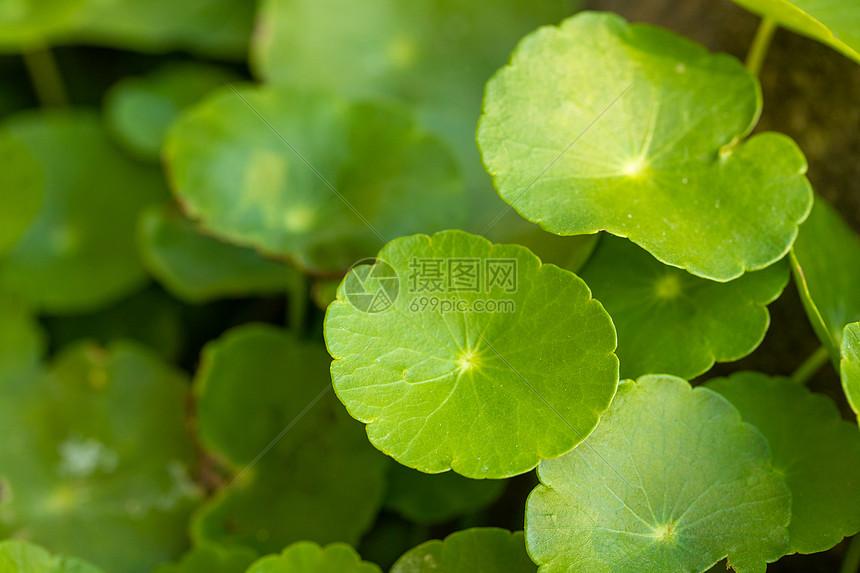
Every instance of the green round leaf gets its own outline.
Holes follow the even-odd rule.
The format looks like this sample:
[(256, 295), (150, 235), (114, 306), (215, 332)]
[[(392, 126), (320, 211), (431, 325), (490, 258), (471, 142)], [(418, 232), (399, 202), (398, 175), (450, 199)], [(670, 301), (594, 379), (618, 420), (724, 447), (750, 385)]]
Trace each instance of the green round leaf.
[(18, 540), (8, 540), (0, 542), (0, 573), (103, 573), (100, 569), (78, 559), (50, 555), (44, 548), (34, 544)]
[(459, 198), (483, 228), (504, 207), (496, 198), (475, 146), (475, 124), (480, 112), (484, 84), (493, 71), (503, 64), (519, 38), (540, 25), (556, 22), (568, 15), (578, 3), (570, 0), (510, 0), (489, 3), (470, 0), (410, 0), (376, 0), (372, 3), (347, 0), (266, 0), (260, 3), (257, 32), (252, 42), (251, 63), (258, 77), (268, 83), (318, 90), (350, 98), (400, 101), (415, 111), (421, 123), (452, 145), (470, 191), (470, 200)]
[(792, 251), (792, 269), (807, 315), (820, 340), (829, 349), (834, 362), (840, 359), (842, 331), (847, 324), (860, 320), (860, 268), (860, 237), (845, 222), (833, 208), (822, 199), (817, 197), (814, 208), (802, 228)]
[[(325, 338), (334, 361), (330, 370), (337, 395), (355, 418), (367, 424), (368, 437), (375, 446), (403, 464), (431, 474), (451, 470), (472, 478), (499, 478), (525, 473), (542, 460), (566, 453), (589, 434), (612, 399), (618, 378), (614, 328), (607, 313), (578, 276), (552, 265), (543, 265), (528, 249), (515, 245), (494, 245), (481, 237), (458, 231), (444, 231), (433, 236), (417, 235), (393, 240), (379, 254), (380, 265), (357, 267), (345, 278), (325, 317)], [(392, 295), (384, 288), (399, 283), (397, 295), (388, 307), (363, 306), (363, 292)], [(374, 270), (386, 268), (396, 275), (375, 279)]]
[(856, 322), (846, 326), (843, 332), (842, 343), (841, 377), (843, 389), (851, 407), (857, 416), (860, 423), (860, 322)]
[(773, 378), (755, 372), (743, 372), (708, 382), (708, 387), (724, 396), (739, 410), (744, 421), (754, 425), (768, 441), (773, 458), (774, 469), (783, 477), (792, 494), (792, 517), (789, 527), (791, 552), (810, 553), (825, 551), (860, 530), (860, 446), (860, 433), (856, 425), (844, 422), (832, 401), (820, 394), (815, 394), (786, 378)]
[[(195, 384), (198, 407), (199, 436), (204, 446), (231, 468), (236, 476), (197, 512), (192, 528), (194, 540), (246, 545), (270, 553), (298, 540), (357, 542), (360, 535), (369, 527), (381, 504), (387, 460), (370, 447), (359, 425), (347, 416), (329, 388), (326, 353), (319, 344), (303, 342), (271, 326), (247, 325), (233, 330), (206, 347)], [(248, 380), (254, 380), (253, 392), (248, 389)]]
[(202, 100), (209, 92), (224, 85), (227, 80), (233, 81), (236, 77), (227, 70), (201, 63), (172, 63), (159, 68), (145, 76), (125, 78), (112, 87), (105, 99), (105, 113), (108, 127), (124, 146), (135, 154), (148, 159), (158, 159), (168, 127), (182, 110)]
[(146, 274), (137, 253), (134, 228), (139, 213), (146, 205), (164, 200), (166, 193), (158, 170), (132, 162), (111, 145), (101, 127), (97, 116), (89, 111), (75, 110), (58, 112), (28, 112), (6, 120), (2, 129), (24, 143), (39, 163), (45, 180), (44, 200), (38, 215), (12, 250), (0, 262), (0, 286), (19, 293), (49, 313), (86, 312), (111, 303), (137, 288), (145, 281)]
[(24, 143), (7, 134), (0, 134), (0, 156), (5, 157), (0, 169), (0, 255), (6, 254), (16, 243), (37, 215), (42, 205), (43, 195), (43, 174), (39, 163)]
[(697, 277), (677, 268), (664, 265), (628, 241), (607, 235), (580, 274), (612, 317), (618, 334), (618, 350), (622, 378), (633, 378), (652, 373), (663, 373), (691, 379), (709, 370), (715, 361), (725, 362), (740, 359), (754, 350), (764, 338), (770, 321), (766, 305), (778, 297), (788, 281), (788, 264), (780, 262), (760, 271), (749, 273), (725, 284)]
[(630, 25), (614, 14), (584, 13), (564, 21), (560, 27), (543, 27), (522, 41), (508, 64), (488, 84), (477, 136), (483, 159), (502, 198), (544, 229), (562, 235), (590, 234), (602, 230), (631, 239), (663, 262), (702, 277), (726, 281), (771, 264), (787, 253), (812, 204), (812, 190), (804, 175), (807, 162), (794, 142), (785, 136), (768, 132), (744, 139), (754, 127), (761, 109), (761, 91), (755, 78), (733, 57), (713, 54), (673, 33), (646, 25)]
[(381, 573), (380, 567), (362, 560), (353, 548), (348, 545), (340, 543), (330, 544), (323, 548), (312, 542), (298, 542), (286, 548), (281, 554), (265, 557), (256, 562), (248, 569), (246, 573)]
[(850, 58), (860, 63), (860, 5), (853, 0), (732, 0), (737, 4), (752, 12), (772, 19), (780, 25), (830, 46)]
[(0, 502), (0, 535), (24, 535), (57, 551), (82, 556), (114, 573), (148, 572), (155, 564), (175, 558), (184, 548), (187, 519), (198, 493), (186, 471), (193, 454), (185, 428), (186, 379), (147, 351), (129, 344), (115, 344), (105, 349), (86, 343), (69, 347), (56, 358), (48, 373), (21, 384), (3, 380), (0, 389), (0, 479), (3, 492)]
[(537, 473), (541, 482), (528, 499), (526, 511), (526, 540), (530, 555), (546, 573), (569, 571), (631, 573), (678, 571), (702, 572), (724, 557), (736, 572), (765, 572), (766, 563), (776, 561), (789, 550), (788, 524), (791, 516), (791, 494), (778, 473), (773, 470), (767, 443), (755, 428), (742, 422), (738, 411), (719, 394), (704, 388), (692, 389), (686, 381), (670, 376), (645, 376), (637, 382), (622, 382), (609, 412), (583, 444), (560, 458), (542, 462)]
[(530, 559), (526, 552), (522, 532), (511, 533), (505, 530), (493, 528), (474, 528), (452, 534), (443, 541), (435, 540), (424, 543), (404, 554), (391, 569), (391, 573), (496, 573), (502, 571), (506, 573), (536, 573), (537, 567)]
[(451, 519), (480, 510), (496, 501), (504, 490), (506, 482), (498, 480), (474, 480), (462, 477), (452, 472), (437, 474), (427, 474), (411, 469), (399, 464), (393, 464), (388, 476), (388, 487), (385, 500), (385, 507), (417, 523), (428, 524), (442, 523)]
[(168, 206), (154, 207), (142, 213), (140, 224), (140, 240), (142, 256), (151, 273), (173, 293), (178, 297), (189, 302), (199, 303), (219, 298), (284, 292), (294, 280), (298, 272), (288, 264), (268, 260), (253, 250), (222, 242), (199, 232), (193, 223)]
[(257, 552), (250, 548), (238, 546), (224, 547), (212, 544), (204, 544), (196, 547), (186, 553), (178, 563), (161, 565), (155, 569), (153, 573), (244, 573), (247, 569), (257, 558)]
[(419, 231), (431, 231), (457, 224), (463, 214), (458, 199), (463, 190), (453, 158), (445, 146), (414, 126), (410, 117), (399, 110), (374, 104), (352, 104), (313, 93), (302, 93), (266, 88), (243, 88), (237, 93), (227, 89), (185, 112), (172, 127), (164, 150), (174, 190), (187, 213), (209, 231), (235, 243), (256, 247), (265, 252), (293, 257), (300, 265), (314, 271), (334, 272), (348, 268), (352, 263), (375, 252), (385, 239)]

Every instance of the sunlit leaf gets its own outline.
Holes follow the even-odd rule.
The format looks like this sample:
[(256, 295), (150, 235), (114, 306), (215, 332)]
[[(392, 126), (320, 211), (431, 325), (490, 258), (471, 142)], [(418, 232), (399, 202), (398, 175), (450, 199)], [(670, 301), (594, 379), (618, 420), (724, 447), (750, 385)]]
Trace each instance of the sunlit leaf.
[(507, 573), (535, 573), (538, 569), (526, 553), (522, 532), (511, 533), (505, 530), (492, 528), (476, 528), (454, 533), (442, 541), (437, 540), (429, 541), (411, 550), (401, 557), (393, 567), (390, 573), (497, 573), (503, 571)]
[(787, 253), (812, 204), (812, 190), (804, 175), (807, 162), (794, 142), (782, 134), (764, 133), (745, 139), (755, 125), (762, 105), (758, 81), (733, 57), (709, 54), (705, 49), (665, 30), (646, 25), (629, 25), (615, 14), (586, 12), (564, 21), (560, 27), (544, 27), (523, 39), (509, 63), (488, 84), (477, 136), (483, 159), (502, 198), (528, 219), (559, 235), (590, 234), (602, 230), (631, 239), (663, 262), (706, 278), (726, 281), (775, 262)]
[(789, 550), (788, 524), (791, 516), (791, 493), (772, 465), (767, 442), (753, 426), (743, 423), (737, 410), (719, 394), (705, 388), (692, 389), (686, 381), (669, 376), (645, 376), (635, 383), (628, 381), (621, 384), (610, 411), (606, 413), (595, 431), (575, 450), (559, 458), (542, 462), (537, 473), (542, 483), (528, 498), (526, 513), (526, 536), (529, 553), (545, 573), (572, 571), (626, 573), (681, 571), (701, 572), (725, 557), (736, 572), (765, 572), (766, 563), (776, 561)]
[(643, 250), (623, 239), (607, 235), (580, 274), (610, 314), (618, 334), (618, 350), (622, 378), (634, 378), (654, 372), (692, 378), (708, 370), (716, 361), (725, 362), (740, 359), (754, 350), (763, 339), (770, 321), (766, 305), (779, 296), (788, 281), (789, 270), (786, 262), (779, 262), (763, 270), (749, 273), (725, 284), (697, 277), (677, 268), (662, 264)]
[(322, 547), (312, 542), (298, 542), (288, 547), (279, 555), (267, 556), (254, 563), (246, 573), (381, 573), (380, 568), (373, 564), (363, 561), (353, 548), (343, 543), (335, 543)]
[(145, 76), (125, 78), (113, 86), (106, 97), (104, 111), (108, 127), (124, 146), (137, 155), (149, 159), (158, 159), (167, 128), (182, 110), (198, 102), (211, 91), (224, 85), (226, 81), (235, 81), (234, 75), (225, 69), (198, 63), (173, 63), (157, 69)]
[(104, 134), (97, 116), (90, 111), (76, 110), (59, 112), (26, 112), (8, 119), (2, 126), (2, 131), (25, 143), (40, 165), (45, 184), (44, 197), (39, 213), (13, 248), (0, 262), (0, 285), (25, 297), (49, 313), (86, 312), (106, 305), (139, 287), (145, 280), (145, 272), (137, 253), (135, 241), (135, 223), (142, 208), (151, 203), (163, 201), (166, 194), (159, 170), (132, 162), (113, 147)]
[(810, 553), (825, 551), (860, 530), (860, 433), (856, 425), (845, 422), (831, 400), (785, 378), (773, 378), (755, 372), (741, 372), (730, 377), (708, 381), (708, 387), (724, 396), (739, 410), (744, 421), (754, 425), (767, 439), (772, 454), (774, 468), (784, 479), (792, 494), (792, 517), (789, 527), (791, 552)]
[(329, 388), (327, 355), (321, 345), (301, 341), (268, 325), (249, 325), (237, 328), (207, 347), (195, 383), (198, 406), (199, 432), (202, 443), (237, 475), (196, 514), (191, 535), (198, 541), (248, 545), (262, 552), (276, 551), (297, 540), (356, 542), (369, 526), (381, 504), (387, 460), (370, 447), (359, 425), (347, 416)]
[(140, 238), (142, 256), (151, 273), (177, 297), (190, 302), (203, 302), (220, 298), (285, 292), (298, 273), (290, 264), (266, 259), (252, 249), (239, 247), (198, 232), (194, 224), (170, 207), (152, 207), (142, 215), (140, 223)]
[(154, 564), (175, 558), (185, 546), (186, 519), (198, 494), (186, 471), (193, 452), (185, 428), (186, 379), (144, 349), (127, 343), (110, 345), (107, 350), (86, 342), (66, 349), (54, 361), (48, 374), (21, 382), (2, 381), (0, 407), (0, 535), (24, 536), (60, 552), (81, 556), (114, 573), (148, 572)]
[(363, 257), (371, 256), (388, 239), (419, 231), (432, 231), (455, 225), (465, 215), (457, 200), (463, 189), (453, 157), (445, 145), (415, 127), (409, 115), (401, 110), (375, 104), (351, 104), (321, 95), (264, 88), (242, 88), (236, 93), (227, 88), (184, 113), (171, 129), (164, 151), (173, 187), (186, 213), (211, 232), (238, 244), (256, 247), (265, 252), (293, 257), (300, 265), (315, 271), (342, 271)]
[(842, 343), (841, 376), (843, 389), (850, 405), (860, 421), (860, 322), (856, 322), (846, 326), (843, 332)]
[(476, 480), (465, 478), (453, 472), (447, 472), (439, 474), (426, 474), (394, 463), (388, 475), (388, 487), (385, 500), (385, 508), (397, 512), (412, 521), (427, 524), (440, 523), (482, 509), (497, 500), (504, 490), (506, 482), (499, 480)]
[(224, 547), (212, 544), (204, 544), (196, 547), (187, 552), (178, 563), (161, 565), (155, 569), (153, 573), (244, 573), (247, 569), (258, 557), (257, 552), (252, 549), (240, 546)]
[(854, 0), (732, 0), (737, 4), (757, 14), (769, 17), (782, 26), (826, 44), (855, 61), (860, 62), (860, 5)]
[(812, 213), (804, 224), (792, 251), (793, 272), (806, 312), (815, 331), (822, 343), (829, 349), (835, 363), (840, 359), (842, 331), (847, 324), (860, 320), (860, 252), (860, 237), (845, 222), (833, 208), (822, 199), (817, 197)]
[(578, 276), (552, 265), (542, 265), (537, 257), (519, 245), (493, 245), (485, 239), (459, 231), (446, 231), (433, 236), (417, 235), (393, 240), (379, 254), (380, 265), (356, 267), (344, 280), (326, 315), (325, 338), (334, 361), (331, 368), (334, 389), (351, 414), (366, 424), (370, 442), (403, 464), (433, 474), (451, 469), (469, 478), (501, 478), (526, 472), (542, 460), (568, 452), (592, 430), (613, 396), (618, 378), (614, 328), (608, 315)]
[(53, 556), (46, 550), (38, 545), (18, 540), (8, 540), (0, 542), (0, 573), (103, 573), (100, 569), (76, 558)]

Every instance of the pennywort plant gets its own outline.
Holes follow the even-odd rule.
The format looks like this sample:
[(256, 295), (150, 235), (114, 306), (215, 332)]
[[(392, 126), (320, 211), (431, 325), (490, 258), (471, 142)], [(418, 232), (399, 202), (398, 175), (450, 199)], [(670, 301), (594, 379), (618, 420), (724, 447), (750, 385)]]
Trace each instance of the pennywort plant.
[[(0, 51), (20, 55), (43, 107), (18, 111), (13, 89), (0, 93), (0, 555), (0, 573), (536, 573), (762, 571), (788, 555), (827, 552), (849, 573), (860, 563), (860, 236), (812, 188), (803, 151), (788, 135), (757, 129), (764, 103), (759, 79), (774, 32), (781, 27), (808, 36), (860, 64), (860, 6), (849, 0), (734, 0), (762, 20), (745, 62), (709, 50), (673, 32), (601, 11), (576, 12), (567, 0), (438, 1), (242, 0), (20, 2), (0, 6)], [(769, 309), (792, 280), (820, 345), (791, 376), (712, 368), (751, 355), (768, 335)], [(117, 77), (90, 102), (67, 64), (79, 44), (98, 45), (139, 73)], [(830, 362), (833, 387), (806, 386)]]

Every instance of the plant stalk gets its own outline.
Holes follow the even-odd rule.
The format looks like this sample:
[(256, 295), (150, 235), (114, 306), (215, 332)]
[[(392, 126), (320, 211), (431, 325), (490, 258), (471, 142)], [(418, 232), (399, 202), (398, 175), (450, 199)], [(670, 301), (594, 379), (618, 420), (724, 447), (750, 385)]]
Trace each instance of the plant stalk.
[(791, 376), (791, 380), (798, 384), (804, 385), (814, 376), (829, 359), (829, 352), (827, 348), (821, 346), (801, 363), (801, 365), (795, 370)]
[(37, 97), (42, 105), (48, 107), (62, 107), (68, 105), (67, 93), (60, 74), (56, 61), (49, 47), (41, 47), (23, 53), (22, 57), (29, 74)]
[(778, 27), (775, 21), (769, 17), (765, 17), (761, 21), (754, 38), (747, 57), (746, 64), (747, 69), (755, 76), (759, 76), (774, 34)]
[(856, 535), (852, 537), (841, 568), (841, 573), (857, 573), (860, 568), (860, 535)]
[(309, 279), (302, 273), (297, 272), (292, 283), (288, 288), (287, 322), (290, 328), (299, 338), (304, 334), (306, 314), (307, 316), (310, 291)]

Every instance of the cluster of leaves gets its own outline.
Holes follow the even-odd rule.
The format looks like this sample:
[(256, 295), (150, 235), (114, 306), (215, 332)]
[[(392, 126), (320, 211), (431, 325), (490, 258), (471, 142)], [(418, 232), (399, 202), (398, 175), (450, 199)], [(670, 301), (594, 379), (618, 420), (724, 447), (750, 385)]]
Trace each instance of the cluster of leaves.
[[(194, 0), (180, 3), (146, 0), (17, 1), (0, 7), (0, 50), (24, 61), (46, 106), (35, 110), (0, 101), (0, 449), (0, 572), (377, 573), (486, 572), (705, 571), (724, 558), (735, 571), (758, 572), (785, 555), (826, 551), (860, 530), (860, 429), (829, 399), (791, 379), (750, 372), (701, 380), (716, 362), (738, 361), (759, 346), (770, 326), (768, 308), (793, 277), (822, 348), (809, 365), (830, 361), (840, 372), (846, 404), (860, 417), (860, 239), (830, 206), (813, 195), (802, 150), (785, 134), (753, 133), (763, 106), (756, 70), (776, 25), (807, 35), (860, 62), (860, 8), (847, 0), (735, 0), (764, 19), (747, 66), (657, 27), (628, 23), (613, 13), (575, 12), (566, 0), (359, 2), (336, 0)], [(82, 44), (147, 53), (153, 69), (117, 80), (97, 109), (68, 104), (49, 47)], [(428, 293), (416, 285), (416, 261), (508, 264), (513, 276), (475, 288)], [(490, 527), (486, 511), (506, 492), (506, 479), (536, 470), (538, 482), (508, 530)]]

